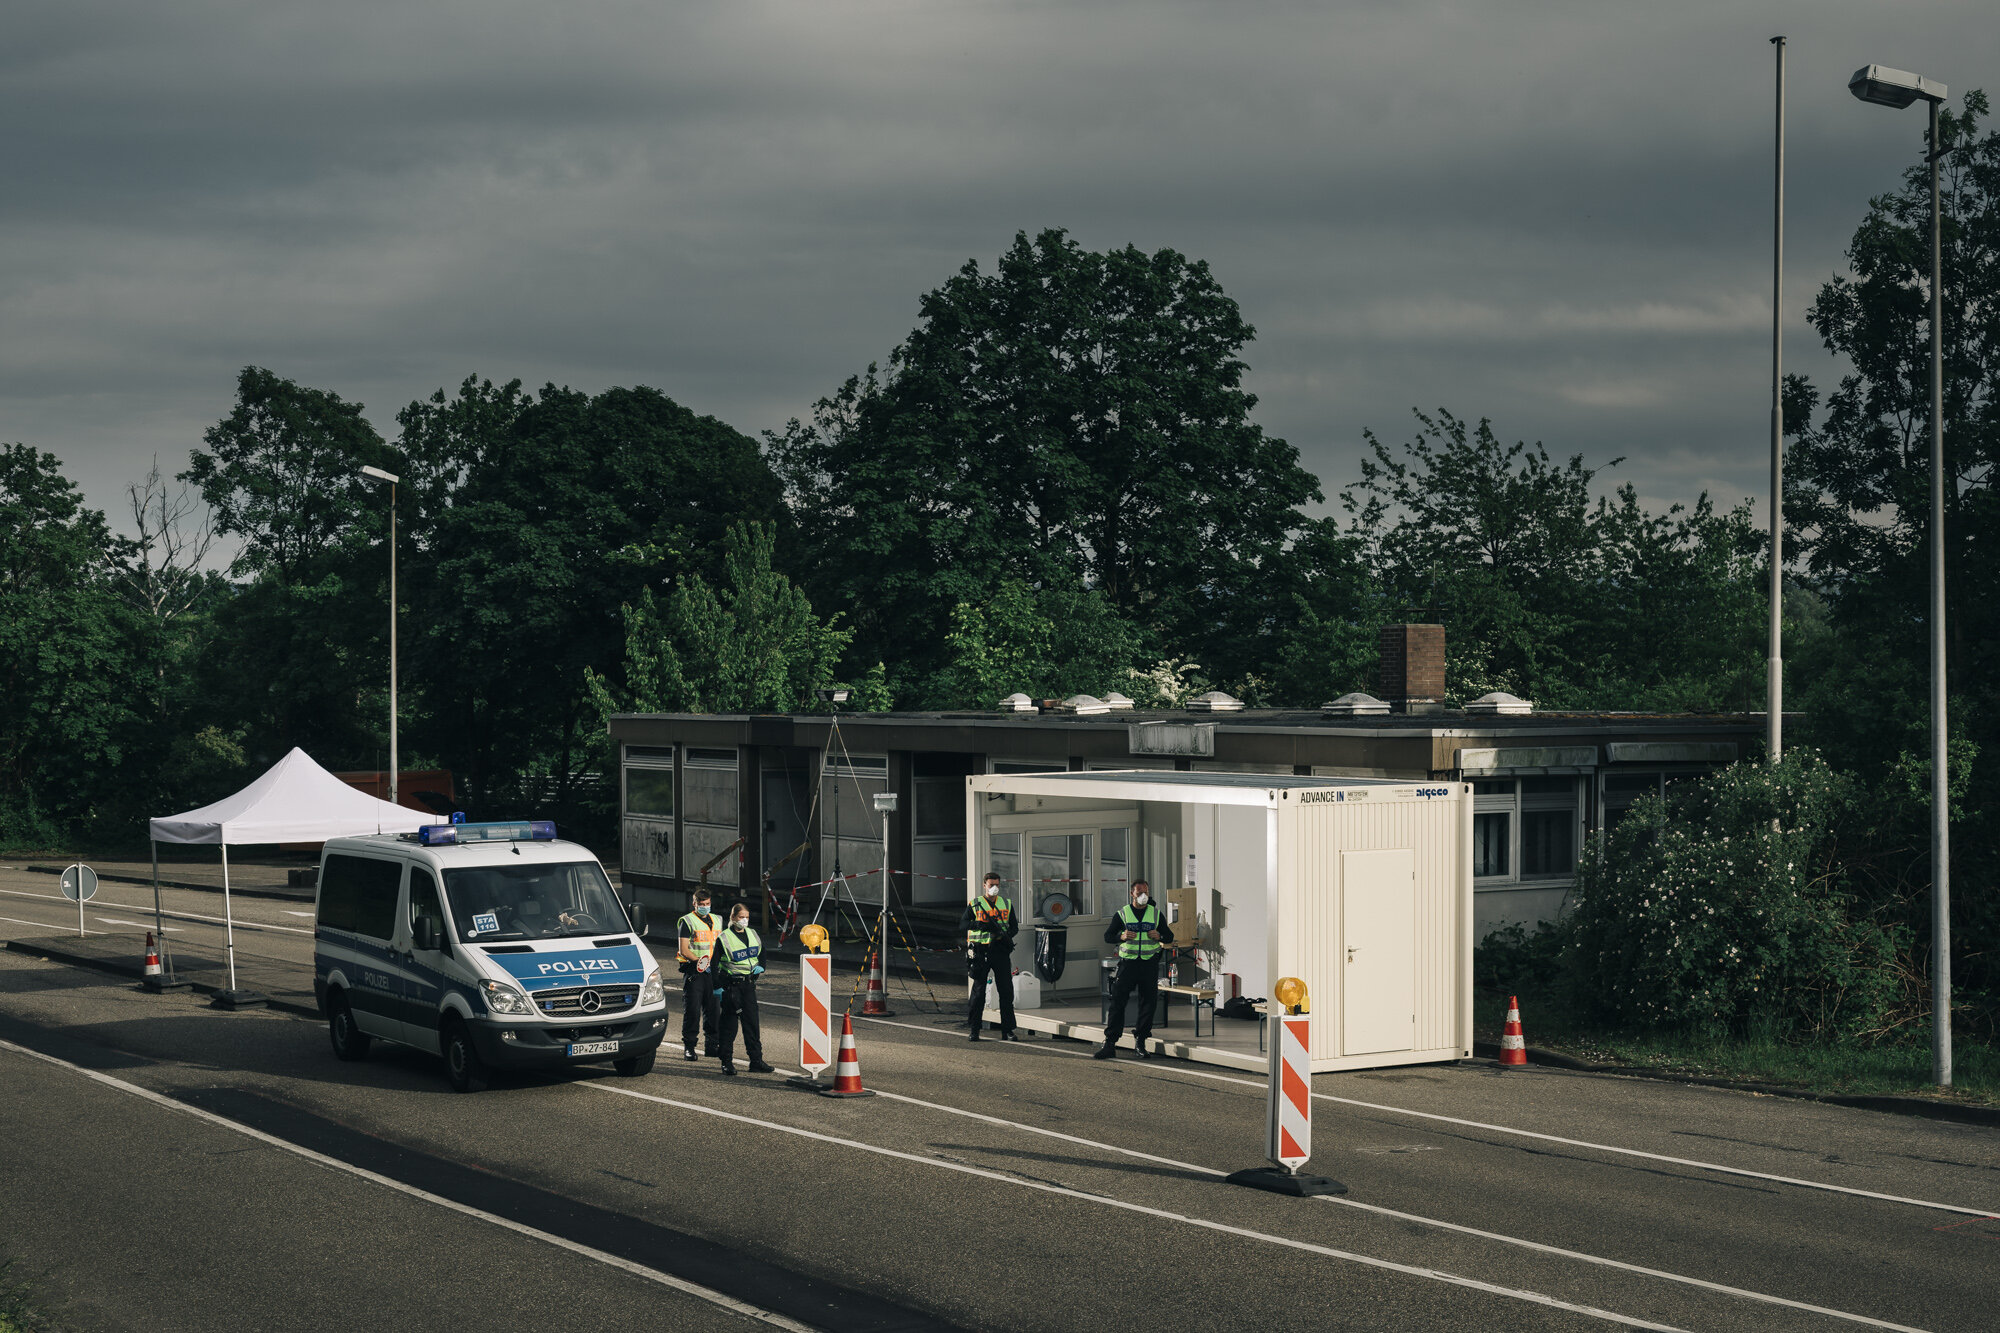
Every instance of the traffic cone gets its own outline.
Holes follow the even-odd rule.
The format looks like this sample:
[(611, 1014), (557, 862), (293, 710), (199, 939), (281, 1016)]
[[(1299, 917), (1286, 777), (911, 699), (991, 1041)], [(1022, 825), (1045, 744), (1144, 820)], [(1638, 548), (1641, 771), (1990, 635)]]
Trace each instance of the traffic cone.
[(851, 1016), (843, 1013), (842, 1035), (838, 1052), (835, 1083), (832, 1088), (821, 1091), (821, 1095), (844, 1098), (876, 1095), (862, 1086)]
[(862, 1015), (866, 1017), (891, 1017), (895, 1014), (887, 1006), (881, 953), (878, 949), (869, 954), (869, 977)]
[(1524, 1037), (1518, 1007), (1518, 998), (1511, 996), (1505, 1020), (1498, 1063), (1502, 1068), (1527, 1065)]
[(153, 933), (149, 931), (145, 937), (145, 949), (142, 976), (148, 978), (162, 976), (162, 968)]

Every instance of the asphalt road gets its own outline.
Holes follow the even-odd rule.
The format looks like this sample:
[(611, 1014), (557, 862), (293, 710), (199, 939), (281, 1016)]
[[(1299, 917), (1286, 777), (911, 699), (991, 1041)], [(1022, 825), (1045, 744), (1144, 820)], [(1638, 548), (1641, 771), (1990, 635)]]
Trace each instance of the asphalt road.
[[(100, 975), (0, 953), (0, 1040), (93, 1069), (125, 1087), (0, 1046), (0, 1099), (11, 1140), (0, 1158), (0, 1247), (48, 1277), (81, 1327), (303, 1327), (358, 1316), (405, 1327), (466, 1313), (492, 1327), (617, 1326), (641, 1316), (677, 1328), (745, 1320), (744, 1308), (818, 1328), (1574, 1328), (1803, 1329), (1848, 1327), (1993, 1328), (1999, 1253), (2000, 1145), (1993, 1130), (1671, 1084), (1466, 1065), (1316, 1078), (1314, 1169), (1348, 1183), (1345, 1202), (1280, 1198), (1223, 1184), (1217, 1174), (1261, 1161), (1263, 1090), (1256, 1078), (1174, 1062), (1093, 1062), (1072, 1042), (972, 1043), (905, 999), (898, 1020), (857, 1022), (868, 1100), (832, 1101), (793, 1089), (779, 1076), (723, 1078), (711, 1062), (664, 1061), (643, 1080), (597, 1071), (509, 1080), (473, 1098), (448, 1093), (436, 1059), (388, 1047), (358, 1066), (334, 1061), (319, 1023), (275, 1013), (219, 1014), (190, 994), (154, 996)], [(769, 1055), (782, 1066), (794, 1045), (793, 979), (775, 972), (765, 988)], [(296, 936), (269, 931), (270, 967), (306, 952)], [(9, 898), (0, 916), (41, 917)], [(282, 926), (281, 904), (248, 908)], [(171, 1309), (136, 1303), (161, 1289)]]

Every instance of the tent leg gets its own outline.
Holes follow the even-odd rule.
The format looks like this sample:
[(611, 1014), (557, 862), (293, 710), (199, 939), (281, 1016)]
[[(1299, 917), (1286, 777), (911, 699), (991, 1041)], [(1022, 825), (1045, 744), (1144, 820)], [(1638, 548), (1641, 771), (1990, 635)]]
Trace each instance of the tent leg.
[(146, 988), (155, 992), (186, 987), (187, 983), (180, 981), (175, 974), (173, 956), (164, 931), (158, 863), (158, 839), (149, 839), (151, 849), (153, 894), (155, 901), (155, 938), (164, 964), (163, 975), (143, 978)]
[(234, 962), (233, 941), (233, 914), (231, 910), (227, 847), (226, 841), (221, 846), (225, 916), (226, 955), (229, 989), (216, 993), (212, 1002), (217, 1008), (234, 1009), (261, 1007), (266, 1001), (264, 996), (257, 992), (238, 989)]

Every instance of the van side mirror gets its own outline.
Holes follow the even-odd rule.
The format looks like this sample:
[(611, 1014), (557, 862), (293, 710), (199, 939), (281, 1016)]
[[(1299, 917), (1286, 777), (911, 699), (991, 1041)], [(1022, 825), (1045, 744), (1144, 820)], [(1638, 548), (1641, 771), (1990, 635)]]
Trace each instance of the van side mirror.
[(627, 906), (628, 915), (634, 932), (641, 937), (645, 937), (647, 930), (647, 912), (642, 902), (634, 901)]
[(413, 943), (416, 948), (426, 950), (434, 950), (438, 948), (438, 922), (433, 918), (425, 916), (416, 919), (412, 928)]

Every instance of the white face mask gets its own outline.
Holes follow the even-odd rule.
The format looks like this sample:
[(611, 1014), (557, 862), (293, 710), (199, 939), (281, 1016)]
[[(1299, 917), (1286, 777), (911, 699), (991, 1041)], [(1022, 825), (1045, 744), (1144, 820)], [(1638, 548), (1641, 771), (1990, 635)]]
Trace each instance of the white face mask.
[(733, 919), (732, 927), (736, 932), (741, 933), (748, 929), (749, 922), (747, 917)]
[(989, 883), (984, 886), (984, 893), (986, 897), (991, 898), (997, 897), (998, 891), (998, 887), (997, 883)]
[(1141, 892), (1134, 896), (1135, 905), (1143, 907), (1149, 902), (1149, 896), (1147, 893)]

